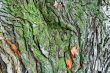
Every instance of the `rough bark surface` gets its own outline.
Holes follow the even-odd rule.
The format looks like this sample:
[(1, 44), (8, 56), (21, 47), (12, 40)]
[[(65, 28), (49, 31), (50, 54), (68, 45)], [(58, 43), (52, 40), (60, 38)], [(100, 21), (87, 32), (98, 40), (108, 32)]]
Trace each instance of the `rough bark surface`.
[[(54, 4), (54, 0), (4, 0), (0, 1), (0, 73), (110, 73), (109, 65), (110, 63), (110, 10), (110, 5), (109, 7), (110, 1), (108, 0), (97, 0), (89, 1), (91, 0), (86, 1), (76, 0), (55, 0), (59, 3), (58, 4), (63, 4), (62, 7), (58, 6), (54, 7), (56, 4)], [(74, 52), (78, 53), (74, 58), (72, 54), (71, 53), (71, 49), (75, 46), (78, 52)], [(71, 63), (69, 63), (69, 64), (71, 68), (72, 69), (68, 70), (66, 62), (68, 58), (71, 58)], [(7, 44), (6, 40), (12, 42)]]

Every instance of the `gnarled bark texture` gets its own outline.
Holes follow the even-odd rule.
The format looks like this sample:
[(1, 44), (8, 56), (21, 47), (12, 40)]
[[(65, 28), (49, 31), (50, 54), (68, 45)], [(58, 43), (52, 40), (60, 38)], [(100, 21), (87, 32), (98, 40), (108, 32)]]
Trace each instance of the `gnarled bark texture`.
[[(110, 53), (110, 7), (109, 5), (110, 1), (108, 0), (55, 0), (59, 3), (57, 4), (63, 4), (63, 9), (58, 8), (54, 6), (54, 0), (4, 0), (0, 1), (0, 73), (109, 73)], [(76, 58), (72, 56), (71, 52), (71, 48), (74, 46), (77, 47), (78, 53), (77, 57)], [(72, 67), (69, 71), (67, 68), (66, 61), (69, 58), (73, 59), (72, 60)], [(6, 41), (10, 41), (12, 43), (7, 43)]]

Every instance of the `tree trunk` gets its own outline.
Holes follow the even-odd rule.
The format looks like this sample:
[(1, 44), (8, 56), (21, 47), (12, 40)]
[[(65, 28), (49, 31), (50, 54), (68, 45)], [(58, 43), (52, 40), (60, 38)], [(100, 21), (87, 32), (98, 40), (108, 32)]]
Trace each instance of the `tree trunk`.
[[(2, 0), (0, 3), (0, 56), (0, 73), (109, 73), (109, 55), (110, 35), (110, 8), (109, 4), (110, 2), (107, 0), (96, 0), (90, 1), (72, 0), (74, 1), (68, 0), (57, 0), (58, 3), (54, 4), (54, 0), (6, 0)], [(68, 61), (69, 59), (69, 64), (71, 68), (72, 69), (68, 69), (67, 59)], [(72, 47), (76, 47), (74, 53), (74, 50), (71, 54)], [(73, 53), (76, 55), (77, 56), (73, 56)], [(60, 4), (57, 6), (55, 5)]]

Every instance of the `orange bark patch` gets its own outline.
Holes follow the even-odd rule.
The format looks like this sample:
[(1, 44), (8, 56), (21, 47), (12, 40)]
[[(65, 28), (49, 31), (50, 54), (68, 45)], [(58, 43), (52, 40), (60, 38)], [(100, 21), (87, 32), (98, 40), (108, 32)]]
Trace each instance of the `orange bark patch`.
[(66, 65), (68, 70), (72, 69), (72, 59), (69, 57), (66, 61)]
[(71, 49), (71, 53), (74, 58), (78, 55), (78, 51), (76, 47), (74, 47)]
[(13, 52), (19, 57), (21, 56), (21, 54), (16, 45), (11, 42), (12, 41), (6, 40), (6, 42), (10, 47)]

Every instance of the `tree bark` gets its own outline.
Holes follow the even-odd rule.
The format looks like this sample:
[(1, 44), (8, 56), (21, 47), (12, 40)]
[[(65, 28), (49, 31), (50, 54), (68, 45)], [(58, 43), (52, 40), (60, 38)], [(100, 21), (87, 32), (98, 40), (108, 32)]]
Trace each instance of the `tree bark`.
[[(2, 0), (0, 3), (0, 73), (109, 73), (109, 66), (110, 60), (109, 62), (110, 34), (110, 21), (110, 10), (109, 1), (96, 0), (90, 1), (62, 0), (62, 2), (64, 5), (64, 9), (59, 10), (53, 6), (55, 1), (51, 0), (22, 0), (24, 1), (18, 0), (5, 0), (7, 1)], [(73, 46), (77, 47), (78, 53), (78, 55), (74, 58), (73, 58), (71, 53), (71, 49)], [(72, 68), (68, 71), (66, 62), (68, 58), (72, 58)], [(16, 45), (17, 51), (13, 50), (11, 46), (5, 42), (7, 40), (13, 43), (15, 47)], [(17, 54), (20, 52), (21, 56)], [(60, 4), (60, 0), (57, 0), (59, 3)]]

